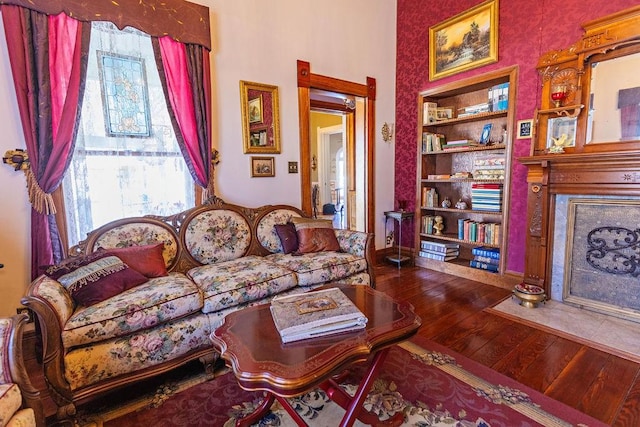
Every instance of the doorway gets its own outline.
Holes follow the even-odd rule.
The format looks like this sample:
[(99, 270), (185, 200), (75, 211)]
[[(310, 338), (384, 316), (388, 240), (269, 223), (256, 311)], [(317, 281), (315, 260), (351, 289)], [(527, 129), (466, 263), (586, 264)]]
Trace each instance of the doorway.
[[(323, 217), (332, 219), (335, 229), (344, 229), (348, 228), (347, 214), (349, 209), (346, 202), (346, 189), (349, 188), (347, 176), (346, 128), (343, 115), (311, 110), (311, 128), (316, 130), (315, 145), (312, 137), (312, 151), (316, 157), (316, 169), (314, 174), (312, 171), (312, 187), (318, 186), (317, 199), (313, 201), (315, 210), (320, 213)], [(313, 156), (312, 158), (312, 170), (313, 168)], [(339, 123), (334, 125), (330, 123)]]
[(338, 195), (344, 206), (344, 227), (353, 230), (373, 232), (374, 228), (375, 203), (374, 180), (375, 79), (368, 77), (365, 85), (310, 73), (310, 63), (298, 60), (298, 88), (300, 131), (300, 161), (302, 210), (309, 215), (314, 215), (314, 206), (313, 195), (317, 194), (314, 190), (312, 165), (318, 166), (318, 154), (312, 151), (312, 136), (316, 130), (311, 127), (311, 111), (338, 114), (343, 118), (344, 137), (343, 142), (345, 172), (344, 187), (339, 194), (333, 193), (337, 201)]

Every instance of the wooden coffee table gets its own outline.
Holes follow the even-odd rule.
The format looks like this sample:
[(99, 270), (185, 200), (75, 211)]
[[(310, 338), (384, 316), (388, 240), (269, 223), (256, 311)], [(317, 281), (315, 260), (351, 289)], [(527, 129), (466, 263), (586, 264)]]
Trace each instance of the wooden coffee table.
[[(319, 387), (325, 391), (330, 399), (346, 410), (341, 426), (350, 426), (358, 419), (369, 425), (400, 425), (404, 414), (398, 413), (392, 418), (383, 422), (363, 408), (364, 401), (392, 345), (407, 339), (416, 333), (421, 324), (421, 319), (414, 313), (412, 304), (397, 301), (365, 285), (344, 285), (339, 287), (369, 319), (366, 328), (360, 331), (347, 333), (283, 344), (273, 322), (268, 304), (249, 307), (227, 315), (222, 325), (212, 333), (211, 339), (223, 358), (230, 364), (240, 386), (247, 391), (266, 391), (265, 399), (253, 413), (237, 421), (237, 426), (247, 426), (260, 420), (267, 412), (276, 398), (299, 425), (306, 426), (305, 422), (286, 399)], [(350, 396), (339, 387), (339, 375), (355, 362), (368, 362), (368, 367), (354, 396)]]

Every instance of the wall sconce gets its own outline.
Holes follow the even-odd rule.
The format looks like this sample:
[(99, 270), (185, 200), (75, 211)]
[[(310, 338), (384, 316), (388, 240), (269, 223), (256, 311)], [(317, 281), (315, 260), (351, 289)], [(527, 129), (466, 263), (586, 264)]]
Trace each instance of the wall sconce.
[(382, 131), (381, 129), (383, 141), (388, 142), (392, 141), (394, 132), (394, 124), (385, 122), (382, 127)]
[(317, 168), (317, 159), (316, 155), (313, 155), (311, 161), (311, 169), (315, 171)]

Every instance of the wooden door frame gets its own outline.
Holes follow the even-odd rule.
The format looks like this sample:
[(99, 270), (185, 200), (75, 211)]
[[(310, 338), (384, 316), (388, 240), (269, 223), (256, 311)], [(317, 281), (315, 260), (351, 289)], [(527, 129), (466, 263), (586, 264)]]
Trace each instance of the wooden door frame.
[(374, 232), (375, 228), (375, 116), (376, 81), (373, 77), (366, 77), (366, 85), (311, 73), (310, 63), (298, 59), (297, 65), (298, 99), (299, 106), (301, 197), (301, 208), (307, 215), (311, 215), (313, 211), (311, 192), (311, 154), (310, 133), (311, 89), (324, 90), (338, 94), (360, 97), (365, 99), (366, 107), (366, 128), (365, 132), (367, 157), (366, 164), (366, 184), (367, 188), (366, 201), (367, 216), (366, 221), (366, 232)]

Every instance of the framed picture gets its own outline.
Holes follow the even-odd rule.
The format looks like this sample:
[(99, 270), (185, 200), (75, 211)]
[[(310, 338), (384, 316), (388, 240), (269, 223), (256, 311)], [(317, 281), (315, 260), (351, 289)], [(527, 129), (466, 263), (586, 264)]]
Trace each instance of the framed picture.
[(251, 156), (251, 177), (275, 177), (275, 157), (261, 157)]
[(484, 125), (479, 141), (479, 143), (485, 145), (489, 143), (492, 126), (491, 122), (486, 124)]
[(530, 138), (532, 137), (532, 130), (533, 122), (532, 118), (527, 120), (521, 120), (517, 122), (517, 127), (518, 131), (517, 135), (517, 139), (521, 139)]
[(262, 95), (259, 96), (248, 101), (249, 122), (250, 124), (257, 123), (263, 123), (263, 110)]
[(488, 0), (429, 29), (429, 79), (432, 81), (467, 70), (492, 63), (498, 61), (498, 0)]
[(552, 152), (562, 152), (563, 147), (568, 147), (575, 146), (575, 141), (577, 122), (577, 117), (559, 117), (549, 119), (547, 123), (547, 136), (546, 147)]
[(436, 109), (436, 118), (438, 121), (441, 120), (445, 120), (452, 119), (453, 117), (453, 108), (443, 108), (441, 107)]

